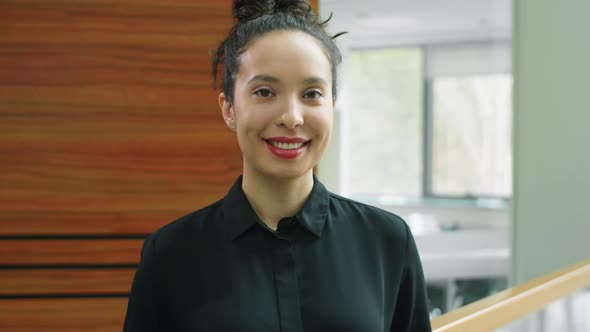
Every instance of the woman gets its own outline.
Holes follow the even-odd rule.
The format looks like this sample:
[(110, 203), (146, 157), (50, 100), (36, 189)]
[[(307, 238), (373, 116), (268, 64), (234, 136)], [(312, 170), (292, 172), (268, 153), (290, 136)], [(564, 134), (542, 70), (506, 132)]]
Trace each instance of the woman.
[(234, 13), (237, 23), (214, 56), (213, 65), (214, 79), (218, 64), (223, 64), (223, 82), (219, 102), (223, 117), (229, 128), (235, 131), (243, 156), (243, 173), (223, 199), (161, 228), (146, 239), (130, 295), (124, 330), (130, 331), (430, 331), (423, 276), (415, 244), (407, 226), (397, 215), (329, 193), (313, 174), (313, 167), (318, 163), (328, 144), (331, 135), (333, 110), (336, 97), (337, 66), (341, 60), (340, 52), (306, 1), (250, 1), (234, 1)]

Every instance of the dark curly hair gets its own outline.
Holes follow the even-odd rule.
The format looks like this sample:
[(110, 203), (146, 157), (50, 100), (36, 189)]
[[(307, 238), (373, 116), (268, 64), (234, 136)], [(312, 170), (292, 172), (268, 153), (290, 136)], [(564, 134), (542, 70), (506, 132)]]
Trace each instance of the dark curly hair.
[(219, 64), (223, 64), (223, 79), (221, 88), (229, 101), (233, 102), (235, 78), (239, 70), (239, 58), (252, 40), (269, 32), (283, 30), (296, 30), (304, 32), (318, 39), (331, 65), (332, 79), (332, 92), (333, 100), (336, 100), (337, 90), (337, 67), (342, 61), (341, 54), (333, 39), (344, 33), (339, 33), (333, 36), (328, 35), (325, 28), (332, 15), (326, 21), (321, 21), (306, 0), (234, 0), (233, 9), (233, 16), (236, 22), (226, 38), (219, 46), (217, 50), (213, 55), (212, 64), (213, 87), (217, 88), (217, 76)]

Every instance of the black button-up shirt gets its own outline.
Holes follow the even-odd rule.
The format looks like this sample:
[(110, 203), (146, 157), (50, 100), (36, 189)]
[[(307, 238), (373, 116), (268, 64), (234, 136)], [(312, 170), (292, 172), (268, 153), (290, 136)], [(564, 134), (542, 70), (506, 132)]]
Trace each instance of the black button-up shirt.
[(222, 200), (177, 220), (155, 232), (145, 240), (139, 266), (136, 272), (129, 300), (124, 330), (128, 332), (216, 331), (289, 332), (316, 331), (361, 332), (394, 331), (431, 331), (423, 274), (414, 240), (405, 222), (395, 214), (332, 194), (315, 178), (311, 195), (296, 216), (280, 219), (276, 232), (266, 226), (255, 213), (242, 190), (240, 177)]

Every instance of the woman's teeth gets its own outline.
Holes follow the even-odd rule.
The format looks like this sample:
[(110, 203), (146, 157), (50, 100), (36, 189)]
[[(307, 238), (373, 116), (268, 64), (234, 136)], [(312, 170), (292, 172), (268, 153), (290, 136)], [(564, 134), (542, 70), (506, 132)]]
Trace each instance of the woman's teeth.
[(304, 143), (286, 143), (269, 141), (269, 143), (278, 148), (288, 150), (300, 148)]

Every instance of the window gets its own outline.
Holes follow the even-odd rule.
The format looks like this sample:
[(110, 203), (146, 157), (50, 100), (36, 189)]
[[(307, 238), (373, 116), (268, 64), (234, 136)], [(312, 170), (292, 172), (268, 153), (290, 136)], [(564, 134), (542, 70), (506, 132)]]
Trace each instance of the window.
[(494, 44), (403, 48), (351, 49), (347, 57), (346, 100), (342, 111), (340, 188), (343, 194), (362, 200), (395, 198), (448, 197), (468, 198), (483, 197), (510, 198), (512, 181), (511, 164), (511, 99), (512, 81), (509, 67), (509, 47), (500, 48), (500, 53), (507, 56), (507, 61), (498, 60), (498, 48)]
[(482, 196), (509, 197), (511, 193), (511, 88), (511, 75), (503, 74), (481, 75), (462, 77), (440, 77), (432, 80), (432, 119), (433, 123), (432, 144), (432, 180), (430, 193), (436, 196)]
[(347, 88), (350, 105), (346, 114), (346, 123), (343, 133), (342, 142), (346, 149), (342, 151), (343, 158), (342, 169), (342, 188), (348, 195), (357, 197), (372, 196), (421, 196), (422, 158), (420, 151), (422, 146), (423, 72), (422, 50), (417, 49), (387, 49), (353, 50), (348, 60), (350, 67), (350, 83)]

